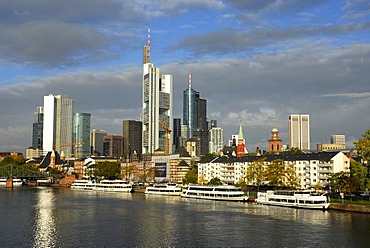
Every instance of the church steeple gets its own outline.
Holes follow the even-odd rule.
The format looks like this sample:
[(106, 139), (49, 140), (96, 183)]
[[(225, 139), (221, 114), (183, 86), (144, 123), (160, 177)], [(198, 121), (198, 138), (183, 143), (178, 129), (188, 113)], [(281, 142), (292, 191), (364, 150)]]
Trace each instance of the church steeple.
[(244, 139), (243, 130), (241, 122), (240, 121), (240, 125), (238, 139)]
[(245, 141), (244, 137), (243, 130), (241, 122), (240, 123), (239, 132), (238, 136), (237, 147), (237, 157), (241, 157), (245, 156), (248, 152), (246, 148)]

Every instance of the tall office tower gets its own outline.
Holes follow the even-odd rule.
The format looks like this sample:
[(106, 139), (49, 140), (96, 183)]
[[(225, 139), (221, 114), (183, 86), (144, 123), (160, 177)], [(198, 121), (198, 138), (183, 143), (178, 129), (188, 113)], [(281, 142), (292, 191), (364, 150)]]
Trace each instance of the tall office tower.
[(35, 148), (42, 149), (43, 145), (43, 126), (44, 114), (44, 110), (42, 106), (39, 106), (34, 114), (33, 131), (32, 143), (32, 147)]
[(168, 144), (170, 154), (172, 151), (172, 134), (166, 132), (173, 129), (172, 115), (173, 79), (172, 75), (164, 74), (160, 75), (160, 70), (150, 63), (150, 35), (148, 35), (148, 45), (144, 47), (143, 84), (142, 105), (143, 103), (142, 122), (142, 129), (143, 133), (142, 138), (142, 150), (143, 154), (148, 153), (152, 153), (159, 148), (165, 151)]
[(74, 149), (77, 149), (74, 152), (77, 158), (89, 157), (91, 155), (90, 138), (91, 115), (90, 113), (75, 113), (74, 124), (74, 130), (73, 143), (75, 144)]
[(142, 123), (141, 121), (131, 120), (123, 120), (123, 130), (122, 134), (123, 138), (123, 157), (124, 159), (128, 159), (130, 162), (132, 159), (132, 155), (135, 153), (140, 157), (142, 153)]
[(192, 88), (192, 76), (193, 75), (189, 74), (189, 88), (183, 91), (183, 124), (187, 126), (188, 130), (188, 139), (194, 138), (197, 142), (197, 155), (199, 156), (209, 152), (209, 139), (208, 137), (209, 133), (207, 117), (207, 103), (205, 99), (200, 98), (200, 94)]
[(91, 145), (91, 154), (95, 156), (103, 156), (104, 154), (104, 136), (107, 135), (107, 131), (106, 130), (102, 130), (92, 129), (91, 134), (91, 139), (90, 137), (91, 142), (90, 147)]
[(210, 129), (209, 134), (210, 140), (209, 149), (209, 153), (214, 153), (218, 154), (223, 148), (223, 129), (219, 127), (214, 127)]
[(72, 145), (73, 128), (73, 109), (74, 103), (72, 99), (66, 96), (56, 95), (49, 94), (51, 95), (44, 96), (44, 105), (43, 148), (44, 153), (51, 152), (49, 151), (56, 150), (60, 155), (63, 150), (66, 156), (73, 153), (72, 152), (73, 143)]
[(182, 143), (181, 140), (181, 119), (179, 118), (174, 118), (173, 121), (173, 132), (172, 130), (173, 136), (173, 143), (172, 141), (173, 149), (174, 151), (178, 149), (178, 148), (182, 146), (181, 143)]
[(121, 158), (123, 155), (123, 137), (118, 135), (105, 135), (104, 138), (104, 156), (108, 156), (116, 158)]
[(208, 130), (212, 130), (210, 129), (217, 127), (217, 120), (207, 120), (208, 124)]
[(331, 135), (331, 144), (336, 144), (345, 145), (345, 135)]
[(297, 148), (301, 150), (310, 150), (310, 134), (309, 115), (307, 114), (293, 114), (289, 116), (289, 147), (292, 148)]

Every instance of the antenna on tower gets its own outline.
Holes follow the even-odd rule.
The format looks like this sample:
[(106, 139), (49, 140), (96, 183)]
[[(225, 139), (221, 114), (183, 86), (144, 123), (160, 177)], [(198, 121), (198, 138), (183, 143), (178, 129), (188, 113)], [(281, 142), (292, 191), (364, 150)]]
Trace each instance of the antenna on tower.
[(192, 75), (189, 71), (188, 79), (189, 85), (189, 90), (192, 86)]
[(150, 62), (150, 27), (148, 27), (148, 45), (147, 43), (148, 49), (147, 47), (148, 51), (147, 54), (148, 58), (148, 62)]

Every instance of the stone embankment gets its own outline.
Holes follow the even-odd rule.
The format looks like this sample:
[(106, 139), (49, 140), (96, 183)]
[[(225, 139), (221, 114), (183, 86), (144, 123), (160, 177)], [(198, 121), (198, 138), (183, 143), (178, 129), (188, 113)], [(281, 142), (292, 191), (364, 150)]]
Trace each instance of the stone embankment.
[(369, 213), (370, 215), (370, 205), (365, 205), (351, 204), (345, 203), (347, 204), (335, 203), (331, 203), (329, 206), (329, 210), (347, 211), (354, 212), (365, 213)]

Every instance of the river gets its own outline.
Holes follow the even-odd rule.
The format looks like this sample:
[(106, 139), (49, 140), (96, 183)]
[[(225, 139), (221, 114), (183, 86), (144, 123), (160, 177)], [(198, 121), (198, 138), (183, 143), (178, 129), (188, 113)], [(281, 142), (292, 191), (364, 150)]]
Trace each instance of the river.
[(34, 187), (22, 187), (11, 190), (0, 187), (0, 247), (7, 247), (316, 247), (370, 247), (370, 214), (330, 211), (297, 209), (258, 205), (238, 202), (222, 202), (188, 199), (178, 197), (146, 195), (142, 193), (110, 193), (72, 190), (68, 188)]

